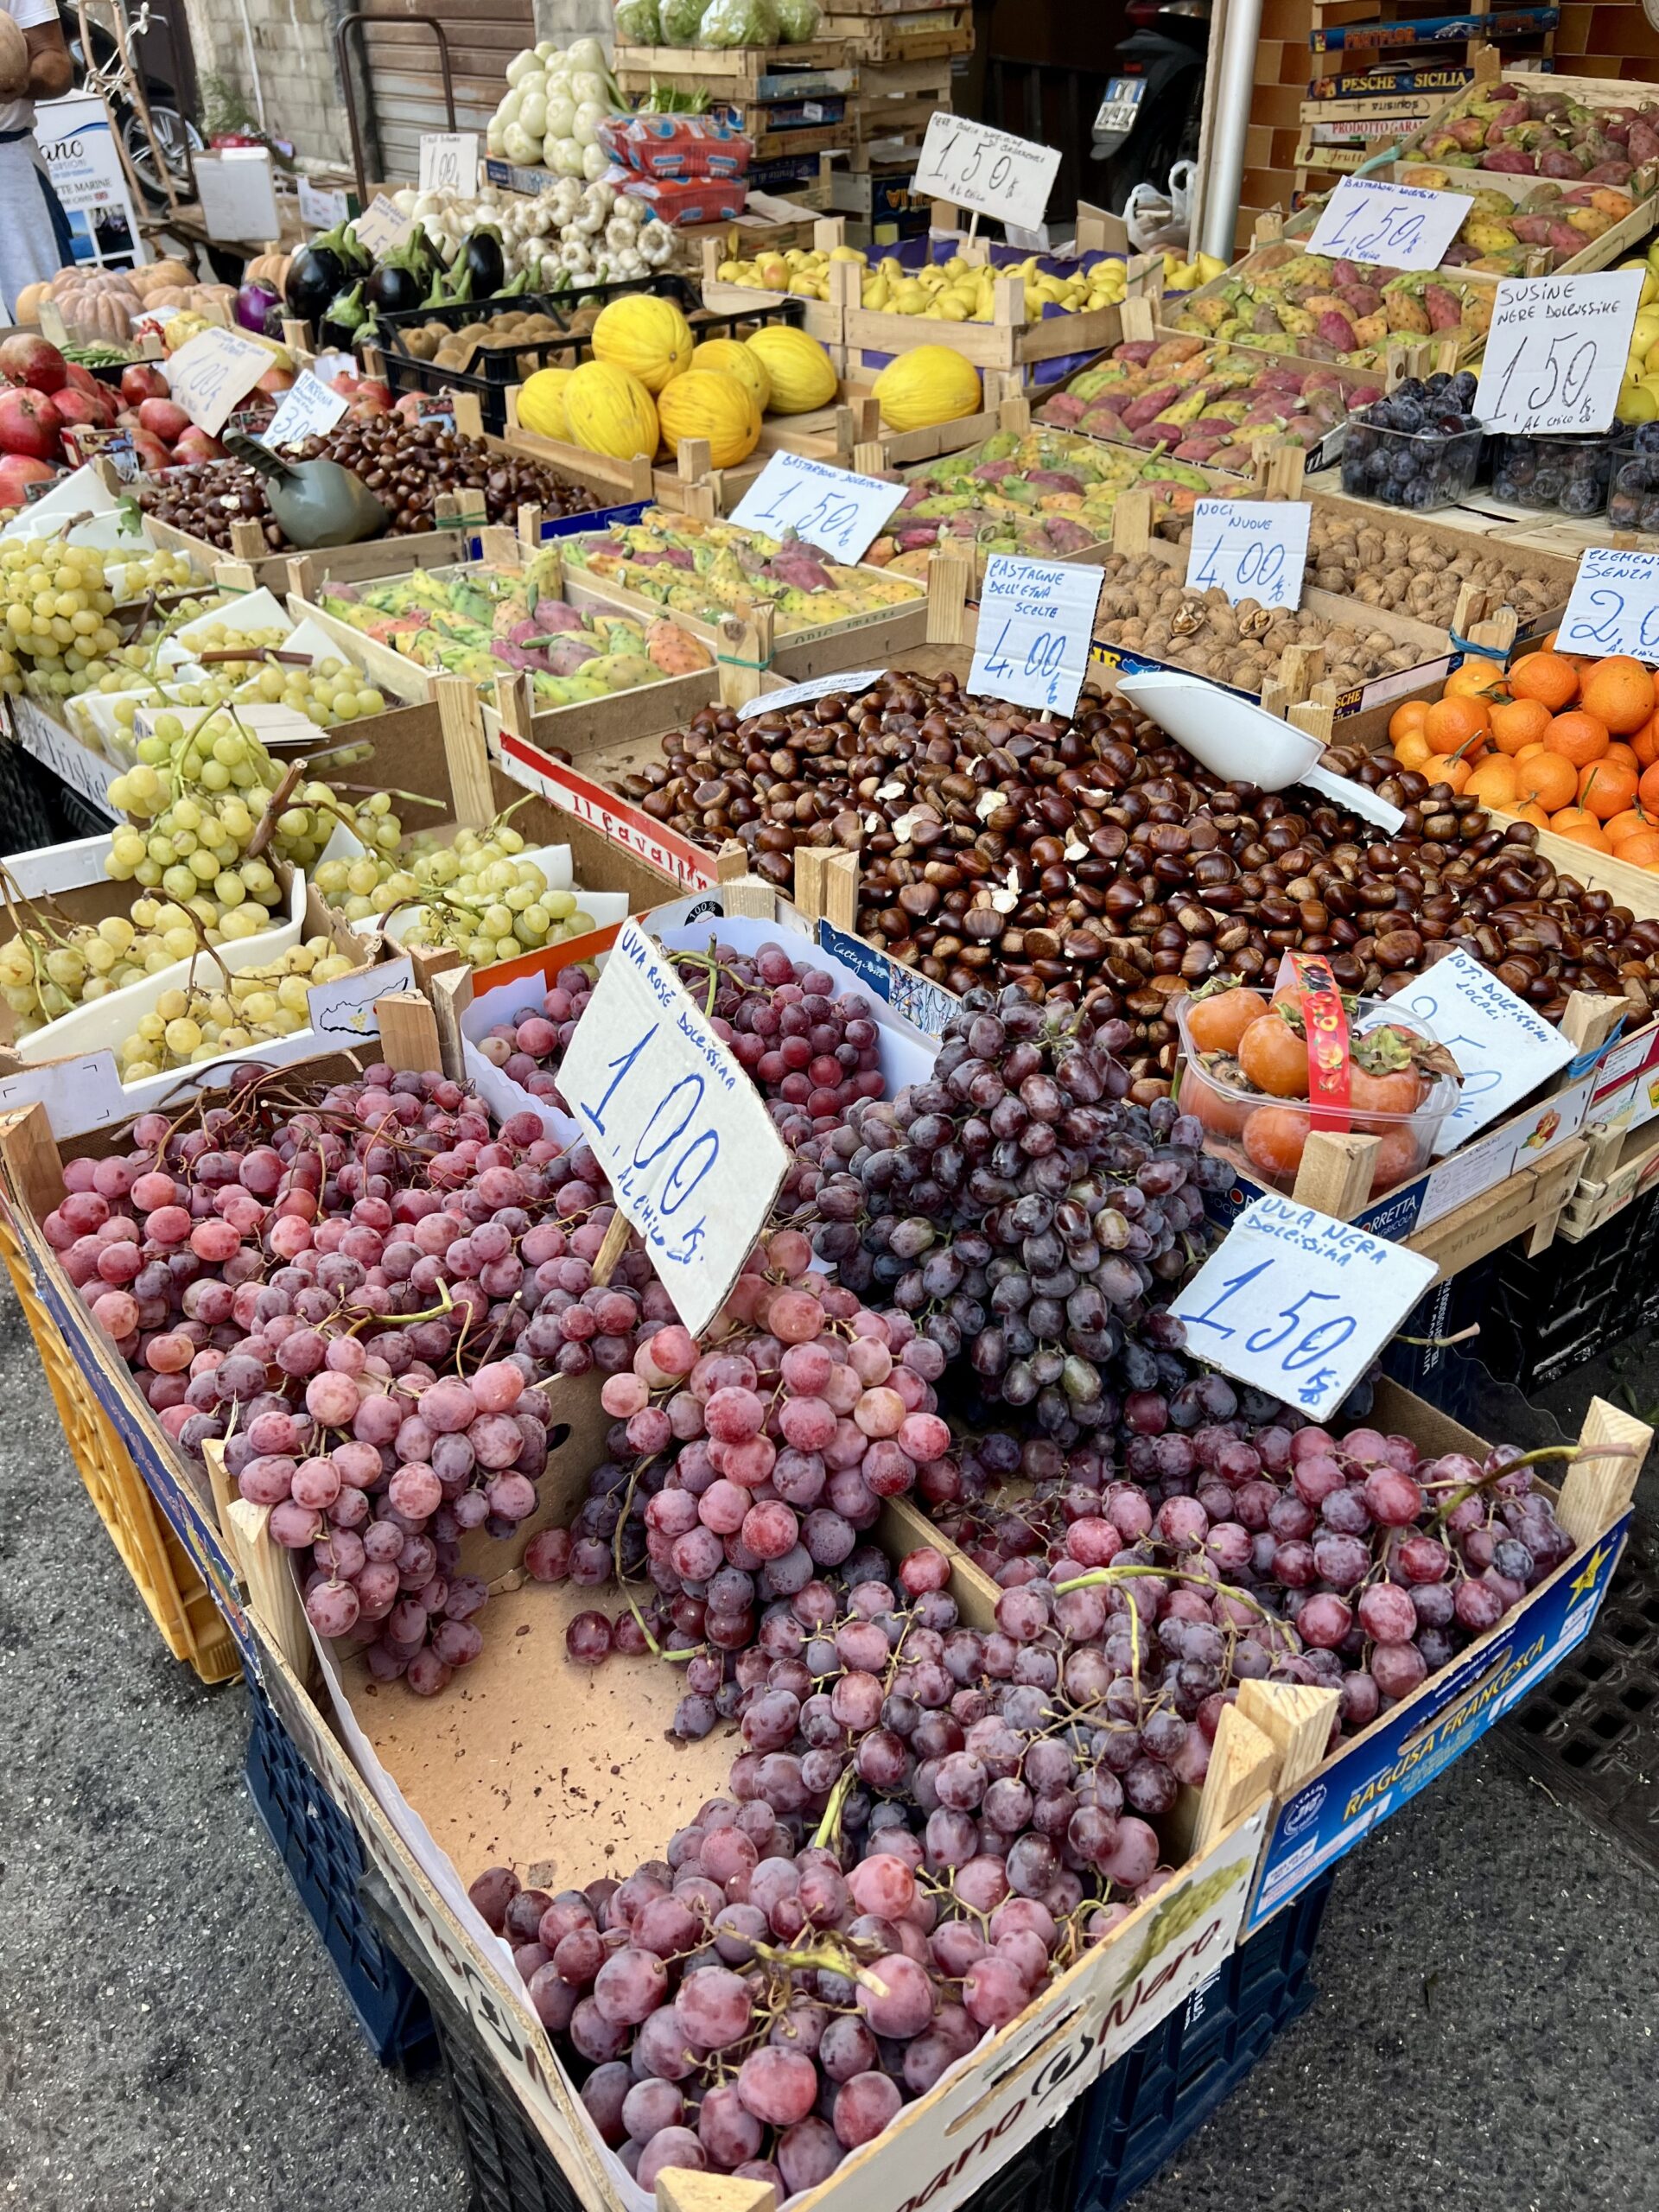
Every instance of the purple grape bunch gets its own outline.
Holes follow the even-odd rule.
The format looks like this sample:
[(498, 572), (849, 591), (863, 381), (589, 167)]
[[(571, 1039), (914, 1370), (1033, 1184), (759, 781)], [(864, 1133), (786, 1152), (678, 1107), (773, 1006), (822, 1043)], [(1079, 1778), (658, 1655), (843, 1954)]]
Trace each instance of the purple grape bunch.
[(579, 1020), (595, 988), (595, 976), (585, 967), (573, 964), (558, 971), (551, 987), (543, 993), (539, 1005), (529, 1002), (513, 1011), (505, 1021), (493, 1025), (479, 1040), (479, 1051), (531, 1096), (568, 1115), (569, 1109), (558, 1087), (557, 1076)]
[(1163, 1305), (1205, 1252), (1205, 1195), (1228, 1171), (1201, 1151), (1202, 1127), (1165, 1098), (1144, 1107), (1128, 1103), (1129, 1071), (1112, 1056), (1130, 1040), (1128, 1026), (1075, 1007), (1039, 1006), (1012, 985), (997, 997), (973, 993), (948, 1026), (930, 1079), (857, 1109), (817, 1145), (815, 1248), (848, 1287), (891, 1302), (952, 1359), (965, 1356), (986, 1401), (1027, 1414), (1040, 1431), (1071, 1444), (1090, 1432), (1112, 1432), (1135, 1394), (1175, 1394), (1192, 1380), (1181, 1326)]
[(885, 1086), (879, 1058), (880, 1032), (868, 999), (856, 992), (840, 993), (833, 976), (792, 958), (783, 946), (769, 942), (747, 956), (712, 940), (706, 951), (673, 950), (667, 956), (683, 985), (753, 1082), (788, 1145), (797, 1146), (837, 1126), (857, 1103), (880, 1097)]

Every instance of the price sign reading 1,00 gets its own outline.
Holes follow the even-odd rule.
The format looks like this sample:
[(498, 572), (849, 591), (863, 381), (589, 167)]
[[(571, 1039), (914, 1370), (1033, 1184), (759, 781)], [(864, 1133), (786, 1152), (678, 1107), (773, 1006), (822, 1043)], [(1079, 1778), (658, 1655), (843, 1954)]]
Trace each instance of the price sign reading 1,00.
[[(681, 1223), (677, 1220), (721, 1157), (720, 1133), (711, 1126), (694, 1126), (707, 1094), (708, 1084), (702, 1074), (692, 1071), (682, 1076), (656, 1103), (632, 1147), (629, 1166), (635, 1173), (645, 1174), (684, 1138), (685, 1141), (668, 1168), (656, 1203), (660, 1217), (683, 1232), (689, 1249), (695, 1249), (706, 1236), (706, 1221), (697, 1213)], [(659, 1027), (654, 1021), (631, 1047), (606, 1064), (612, 1079), (596, 1105), (582, 1101), (580, 1110), (597, 1136), (607, 1135), (604, 1115), (615, 1094), (658, 1034)]]

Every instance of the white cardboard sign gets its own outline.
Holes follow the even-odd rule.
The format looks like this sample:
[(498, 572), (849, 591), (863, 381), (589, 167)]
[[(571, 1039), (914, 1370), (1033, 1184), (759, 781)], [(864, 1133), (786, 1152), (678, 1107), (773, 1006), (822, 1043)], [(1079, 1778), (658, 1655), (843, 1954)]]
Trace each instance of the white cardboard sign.
[(320, 435), (333, 428), (346, 413), (349, 401), (342, 395), (332, 391), (308, 371), (302, 372), (289, 391), (283, 394), (262, 441), (271, 448), (298, 442), (313, 435)]
[(401, 214), (388, 197), (379, 194), (353, 224), (353, 233), (359, 244), (377, 257), (403, 243), (412, 227), (412, 218)]
[(835, 693), (854, 697), (880, 680), (886, 671), (868, 671), (840, 674), (808, 680), (769, 694), (758, 696), (738, 709), (739, 721), (763, 712), (785, 709)]
[(1467, 194), (1432, 190), (1380, 180), (1345, 176), (1339, 180), (1306, 245), (1312, 254), (1352, 259), (1401, 270), (1437, 270), (1471, 207)]
[(1639, 268), (1600, 273), (1501, 280), (1484, 347), (1473, 411), (1486, 430), (1541, 434), (1606, 429), (1613, 419), (1645, 271)]
[(1659, 555), (1603, 547), (1585, 550), (1558, 633), (1557, 649), (1563, 653), (1605, 656), (1624, 653), (1651, 663), (1659, 658)]
[(423, 193), (447, 189), (464, 197), (476, 193), (478, 181), (479, 139), (477, 133), (423, 134), (419, 146), (419, 189)]
[(1334, 1412), (1438, 1274), (1434, 1261), (1281, 1196), (1258, 1198), (1243, 1211), (1220, 1246), (1170, 1306), (1187, 1328), (1187, 1351), (1227, 1374), (1295, 1405), (1318, 1421)]
[(34, 701), (21, 696), (8, 702), (15, 735), (25, 751), (59, 777), (99, 812), (114, 821), (118, 812), (108, 798), (108, 786), (121, 772), (115, 765), (91, 750), (43, 711)]
[(1519, 1103), (1573, 1058), (1574, 1049), (1569, 1039), (1459, 948), (1413, 978), (1408, 988), (1388, 1005), (1426, 1020), (1438, 1039), (1452, 1052), (1464, 1077), (1458, 1105), (1443, 1124), (1434, 1148), (1439, 1156), (1450, 1152)]
[(915, 198), (931, 197), (1032, 230), (1042, 225), (1060, 160), (1058, 150), (988, 127), (972, 119), (938, 110), (930, 118), (921, 154), (910, 189)]
[(1310, 502), (1249, 502), (1202, 499), (1196, 502), (1185, 582), (1188, 589), (1221, 588), (1231, 605), (1249, 598), (1264, 607), (1297, 607), (1300, 600), (1311, 519)]
[(166, 364), (166, 373), (174, 399), (200, 428), (216, 437), (240, 402), (276, 362), (272, 352), (231, 329), (213, 328), (191, 338)]
[(1104, 579), (1102, 570), (1087, 567), (1037, 563), (995, 554), (987, 562), (968, 690), (977, 695), (1004, 698), (1041, 712), (1069, 715), (1075, 708), (1089, 662), (1095, 616)]
[(698, 1332), (716, 1315), (765, 1222), (787, 1167), (787, 1154), (771, 1117), (747, 1075), (716, 1036), (635, 920), (625, 924), (563, 1060), (559, 1084), (574, 1117), (609, 1178), (618, 1205), (646, 1242), (655, 1267), (687, 1326)]
[(774, 453), (731, 515), (736, 526), (776, 538), (788, 531), (842, 563), (857, 563), (903, 499), (906, 486), (858, 474), (789, 452)]

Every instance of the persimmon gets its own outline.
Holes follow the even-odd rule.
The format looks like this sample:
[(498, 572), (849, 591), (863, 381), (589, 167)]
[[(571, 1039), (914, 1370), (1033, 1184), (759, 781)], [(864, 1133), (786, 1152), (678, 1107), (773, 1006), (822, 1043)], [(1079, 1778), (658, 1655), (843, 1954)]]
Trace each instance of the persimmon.
[(1310, 1119), (1307, 1110), (1286, 1107), (1263, 1107), (1253, 1111), (1243, 1127), (1243, 1138), (1244, 1150), (1252, 1165), (1270, 1179), (1293, 1185), (1300, 1165), (1309, 1131)]
[(1422, 1162), (1423, 1147), (1416, 1133), (1408, 1126), (1395, 1124), (1382, 1133), (1373, 1166), (1372, 1196), (1379, 1195), (1417, 1173)]
[(1236, 1137), (1241, 1136), (1245, 1122), (1255, 1109), (1249, 1102), (1236, 1097), (1205, 1078), (1195, 1068), (1189, 1066), (1182, 1082), (1179, 1102), (1183, 1112), (1195, 1114), (1205, 1128), (1215, 1135)]
[(1356, 1065), (1350, 1071), (1350, 1100), (1357, 1115), (1395, 1116), (1412, 1114), (1422, 1102), (1425, 1088), (1417, 1072), (1410, 1067), (1393, 1070), (1382, 1074), (1372, 1074)]
[(1268, 1000), (1256, 991), (1241, 988), (1193, 1000), (1185, 1009), (1186, 1027), (1192, 1044), (1199, 1052), (1236, 1053), (1244, 1031), (1255, 1020), (1268, 1014)]
[(1260, 1090), (1278, 1097), (1306, 1097), (1308, 1094), (1308, 1064), (1306, 1041), (1285, 1020), (1272, 1013), (1251, 1023), (1240, 1038), (1237, 1056), (1243, 1073)]

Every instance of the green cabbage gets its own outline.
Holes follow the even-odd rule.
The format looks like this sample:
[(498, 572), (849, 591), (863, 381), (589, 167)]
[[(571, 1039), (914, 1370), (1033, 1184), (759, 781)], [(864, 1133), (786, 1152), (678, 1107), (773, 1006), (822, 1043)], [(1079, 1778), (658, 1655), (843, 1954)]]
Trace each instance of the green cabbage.
[(614, 32), (618, 43), (655, 47), (662, 42), (661, 23), (658, 0), (617, 0), (614, 20)]
[(821, 10), (817, 0), (776, 0), (779, 41), (785, 43), (804, 43), (817, 39), (821, 18)]
[(771, 46), (779, 39), (776, 0), (711, 0), (702, 20), (700, 43), (713, 48), (728, 48)]
[(660, 23), (663, 44), (677, 47), (694, 47), (702, 44), (701, 27), (708, 0), (659, 0)]

